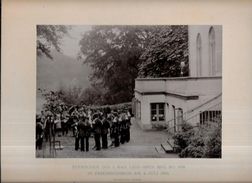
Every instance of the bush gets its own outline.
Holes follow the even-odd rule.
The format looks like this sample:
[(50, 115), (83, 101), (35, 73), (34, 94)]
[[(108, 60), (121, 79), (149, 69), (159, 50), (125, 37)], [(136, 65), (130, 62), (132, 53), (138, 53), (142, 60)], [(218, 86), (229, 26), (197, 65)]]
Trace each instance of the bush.
[(205, 155), (205, 150), (203, 146), (196, 146), (196, 147), (192, 145), (187, 146), (185, 149), (183, 149), (179, 155), (179, 157), (186, 157), (199, 158), (203, 158)]
[(221, 123), (210, 123), (203, 125), (202, 126), (198, 128), (194, 128), (193, 129), (191, 125), (184, 123), (186, 124), (181, 127), (182, 131), (177, 133), (173, 136), (174, 140), (174, 144), (178, 146), (179, 152), (179, 156), (185, 158), (185, 157), (198, 158), (220, 158), (221, 156)]
[(221, 125), (219, 125), (215, 128), (217, 129), (210, 134), (209, 135), (209, 139), (206, 144), (206, 157), (213, 158), (220, 158), (221, 156), (221, 152), (222, 154), (221, 149)]
[(181, 127), (182, 132), (186, 132), (192, 130), (193, 130), (193, 126), (190, 124), (186, 122), (184, 122)]
[(179, 155), (181, 157), (187, 157), (200, 158), (204, 157), (205, 153), (205, 147), (204, 147), (205, 145), (204, 140), (202, 136), (196, 133), (188, 139), (188, 146), (183, 149)]
[(176, 133), (173, 137), (174, 141), (174, 144), (178, 146), (178, 149), (182, 150), (188, 146), (189, 145), (189, 141), (190, 137), (194, 135), (194, 131), (192, 126), (191, 125), (187, 123), (183, 123), (181, 127), (181, 131)]

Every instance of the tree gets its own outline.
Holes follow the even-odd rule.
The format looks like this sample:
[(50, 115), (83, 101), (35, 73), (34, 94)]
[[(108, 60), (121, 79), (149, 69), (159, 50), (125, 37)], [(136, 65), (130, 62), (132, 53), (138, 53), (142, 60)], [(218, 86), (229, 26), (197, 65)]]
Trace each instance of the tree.
[(139, 68), (139, 77), (179, 77), (181, 72), (181, 68), (180, 66), (181, 62), (185, 62), (185, 66), (183, 70), (183, 76), (187, 76), (189, 72), (188, 67), (188, 26), (161, 26), (157, 29), (156, 29), (151, 38), (150, 43), (147, 48), (143, 53), (140, 58), (144, 60), (141, 64)]
[(90, 78), (92, 83), (103, 91), (103, 99), (101, 100), (107, 104), (112, 104), (132, 101), (134, 90), (135, 78), (140, 77), (175, 77), (180, 76), (181, 69), (180, 65), (181, 61), (185, 63), (185, 67), (183, 71), (185, 77), (188, 75), (188, 30), (187, 26), (167, 26), (93, 26), (92, 29), (84, 34), (80, 42), (80, 51), (79, 58), (84, 60), (83, 64), (89, 64), (93, 71)]
[(49, 111), (54, 115), (58, 113), (60, 113), (60, 105), (63, 101), (62, 102), (62, 97), (63, 95), (61, 91), (48, 91), (44, 89), (40, 89), (39, 87), (38, 92), (40, 92), (45, 99), (46, 102), (45, 102), (43, 106), (43, 110), (48, 111)]
[(68, 32), (69, 26), (59, 25), (38, 25), (37, 28), (37, 55), (39, 56), (43, 55), (43, 54), (47, 56), (48, 58), (53, 59), (52, 55), (51, 54), (51, 49), (54, 49), (60, 52), (60, 42), (64, 35), (66, 35)]
[(58, 91), (62, 93), (62, 101), (64, 101), (64, 103), (71, 105), (76, 105), (80, 104), (81, 99), (80, 97), (81, 91), (82, 93), (82, 88), (79, 86), (74, 86), (66, 88), (62, 88)]
[(107, 103), (104, 100), (105, 96), (104, 98), (105, 95), (101, 88), (94, 85), (90, 86), (90, 87), (85, 89), (80, 97), (82, 103), (86, 105), (101, 105)]
[(141, 54), (146, 47), (148, 39), (150, 35), (150, 28), (147, 26), (94, 26), (91, 31), (86, 32), (80, 42), (80, 59), (84, 58), (84, 63), (90, 65), (94, 72), (91, 75), (91, 80), (93, 84), (97, 87), (103, 88), (103, 91), (105, 91), (103, 98), (103, 102), (108, 104), (112, 104), (131, 101), (133, 96), (134, 88), (134, 81), (137, 76), (138, 72), (138, 65), (143, 61), (139, 58)]

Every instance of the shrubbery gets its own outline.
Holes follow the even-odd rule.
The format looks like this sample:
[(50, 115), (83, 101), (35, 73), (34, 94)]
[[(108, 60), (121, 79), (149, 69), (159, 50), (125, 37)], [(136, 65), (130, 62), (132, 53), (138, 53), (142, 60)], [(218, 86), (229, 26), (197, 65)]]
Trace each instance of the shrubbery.
[(185, 157), (196, 158), (220, 158), (221, 156), (221, 121), (217, 123), (207, 123), (196, 128), (193, 128), (190, 124), (186, 123), (182, 124), (181, 131), (177, 133), (173, 136), (174, 142), (174, 143), (177, 147), (179, 154), (179, 156), (185, 158)]
[(97, 106), (93, 105), (95, 106), (91, 106), (91, 108), (97, 110), (101, 110), (108, 107), (112, 110), (118, 110), (116, 111), (120, 110), (129, 109), (131, 112), (132, 108), (132, 102), (128, 102), (126, 103), (122, 103), (111, 105), (107, 105)]
[(216, 129), (210, 134), (210, 138), (207, 143), (206, 156), (210, 158), (220, 158), (221, 156), (221, 125), (218, 125)]

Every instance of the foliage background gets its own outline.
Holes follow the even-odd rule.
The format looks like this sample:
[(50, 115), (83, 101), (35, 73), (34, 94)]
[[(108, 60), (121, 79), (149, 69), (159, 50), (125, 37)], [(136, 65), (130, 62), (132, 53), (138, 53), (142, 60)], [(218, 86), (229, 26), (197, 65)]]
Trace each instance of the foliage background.
[[(91, 68), (89, 75), (89, 80), (90, 84), (88, 87), (80, 85), (63, 85), (56, 90), (63, 93), (65, 97), (63, 98), (64, 102), (71, 104), (79, 104), (84, 103), (87, 105), (107, 105), (130, 102), (134, 96), (135, 80), (138, 77), (180, 77), (183, 70), (183, 76), (188, 76), (188, 27), (184, 25), (157, 25), (149, 26), (145, 25), (133, 26), (123, 25), (109, 26), (98, 25), (100, 26), (92, 26), (90, 30), (84, 32), (79, 43), (80, 50), (77, 57), (79, 62), (82, 62), (84, 66)], [(37, 56), (40, 58), (45, 56), (52, 60), (55, 60), (55, 51), (60, 52), (61, 41), (64, 36), (68, 36), (68, 32), (72, 26), (54, 25), (37, 25)], [(185, 67), (181, 71), (181, 62), (185, 63)], [(83, 78), (86, 75), (83, 69)]]

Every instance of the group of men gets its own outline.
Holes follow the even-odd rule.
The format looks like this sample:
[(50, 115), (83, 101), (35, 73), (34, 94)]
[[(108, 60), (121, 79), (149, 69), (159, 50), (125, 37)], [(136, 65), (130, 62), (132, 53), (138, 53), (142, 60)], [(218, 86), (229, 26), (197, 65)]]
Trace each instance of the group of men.
[[(75, 150), (79, 150), (79, 141), (80, 143), (80, 151), (89, 151), (89, 139), (92, 134), (95, 141), (95, 146), (92, 148), (98, 151), (102, 149), (106, 149), (110, 146), (118, 147), (121, 143), (122, 144), (126, 143), (130, 141), (130, 124), (131, 126), (130, 117), (131, 117), (129, 112), (118, 113), (116, 112), (110, 113), (108, 114), (100, 112), (96, 112), (92, 117), (92, 121), (93, 122), (89, 123), (88, 117), (83, 117), (77, 121), (75, 126), (76, 130), (75, 139)], [(111, 144), (109, 146), (108, 140), (109, 136), (111, 140)]]
[[(43, 138), (46, 141), (50, 140), (51, 143), (51, 138), (57, 136), (68, 135), (69, 130), (73, 130), (73, 135), (75, 138), (75, 150), (89, 151), (89, 141), (90, 137), (94, 137), (95, 145), (92, 149), (94, 149), (98, 151), (102, 149), (106, 149), (109, 147), (117, 147), (130, 141), (130, 127), (131, 123), (130, 121), (131, 115), (128, 109), (120, 110), (112, 110), (109, 108), (98, 110), (93, 109), (74, 106), (68, 107), (64, 106), (60, 106), (62, 112), (55, 114), (48, 112), (44, 112), (42, 111), (40, 116), (37, 116), (36, 133), (36, 148), (40, 149), (42, 148)], [(112, 141), (110, 145), (108, 145), (108, 141)]]

